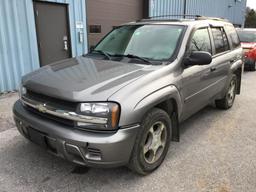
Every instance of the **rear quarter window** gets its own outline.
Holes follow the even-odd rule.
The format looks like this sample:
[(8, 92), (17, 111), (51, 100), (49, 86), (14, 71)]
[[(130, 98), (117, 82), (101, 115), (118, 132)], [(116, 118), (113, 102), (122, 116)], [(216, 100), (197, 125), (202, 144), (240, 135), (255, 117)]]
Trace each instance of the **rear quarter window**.
[(233, 26), (229, 25), (226, 25), (225, 28), (225, 30), (227, 34), (228, 35), (231, 42), (232, 47), (235, 48), (240, 47), (240, 40), (236, 30)]
[(218, 54), (229, 50), (230, 49), (229, 47), (229, 43), (225, 32), (223, 28), (221, 27), (213, 27), (215, 28), (211, 28), (214, 41), (215, 48), (216, 54)]

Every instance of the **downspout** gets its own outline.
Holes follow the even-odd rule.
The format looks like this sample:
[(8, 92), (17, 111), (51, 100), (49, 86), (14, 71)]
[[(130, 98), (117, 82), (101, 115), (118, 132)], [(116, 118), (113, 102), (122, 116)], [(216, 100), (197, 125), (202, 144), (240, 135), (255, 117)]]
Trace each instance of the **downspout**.
[(187, 4), (187, 0), (184, 0), (183, 14), (183, 17), (185, 20), (186, 16), (186, 12)]
[(245, 0), (245, 10), (243, 12), (243, 19), (242, 26), (240, 27), (244, 28), (245, 27), (246, 13), (247, 4), (247, 0)]

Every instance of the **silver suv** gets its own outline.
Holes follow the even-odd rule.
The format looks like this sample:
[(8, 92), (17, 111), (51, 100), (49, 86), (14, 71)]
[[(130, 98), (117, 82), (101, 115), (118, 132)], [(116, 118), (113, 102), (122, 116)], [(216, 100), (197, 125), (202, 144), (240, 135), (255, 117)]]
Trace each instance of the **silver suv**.
[(216, 19), (197, 17), (193, 19), (174, 20), (162, 18), (147, 19), (122, 25), (112, 31), (101, 40), (97, 46), (86, 55), (51, 64), (23, 77), (20, 92), (20, 98), (15, 104), (13, 109), (15, 122), (21, 134), (31, 141), (40, 145), (50, 152), (75, 163), (86, 166), (109, 167), (126, 165), (137, 173), (145, 175), (155, 170), (163, 161), (170, 145), (170, 141), (179, 141), (179, 123), (206, 106), (210, 103), (215, 102), (217, 108), (226, 109), (232, 107), (236, 94), (240, 93), (242, 66), (242, 49), (235, 28), (227, 21)]

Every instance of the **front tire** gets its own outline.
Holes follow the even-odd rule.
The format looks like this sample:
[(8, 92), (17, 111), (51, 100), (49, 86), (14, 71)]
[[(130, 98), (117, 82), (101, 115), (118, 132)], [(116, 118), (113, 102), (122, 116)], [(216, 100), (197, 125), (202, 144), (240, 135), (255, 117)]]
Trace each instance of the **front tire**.
[(233, 74), (230, 82), (229, 85), (228, 89), (224, 97), (224, 98), (215, 101), (216, 105), (216, 107), (220, 109), (224, 109), (226, 110), (232, 107), (236, 96), (237, 84), (237, 76), (234, 74)]
[(159, 167), (162, 163), (168, 151), (169, 145), (171, 138), (171, 130), (172, 130), (170, 117), (166, 112), (162, 110), (157, 108), (153, 108), (150, 112), (148, 112), (144, 119), (140, 130), (137, 136), (134, 147), (129, 164), (129, 168), (133, 171), (137, 173), (142, 175), (146, 175), (152, 172)]
[(250, 71), (256, 71), (256, 61), (252, 61), (254, 62), (250, 65)]

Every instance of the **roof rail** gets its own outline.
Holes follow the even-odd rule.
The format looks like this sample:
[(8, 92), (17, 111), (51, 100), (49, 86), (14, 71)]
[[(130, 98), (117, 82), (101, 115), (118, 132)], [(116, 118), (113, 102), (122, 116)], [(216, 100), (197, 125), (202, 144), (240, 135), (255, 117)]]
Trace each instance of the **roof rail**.
[(171, 17), (181, 17), (183, 19), (188, 19), (186, 18), (193, 19), (194, 19), (202, 16), (199, 15), (185, 14), (186, 15), (182, 14), (177, 14), (175, 15), (160, 15), (149, 17), (149, 19), (162, 18), (167, 18), (167, 19)]
[(198, 15), (180, 15), (176, 14), (178, 15), (161, 15), (153, 16), (146, 18), (138, 20), (137, 21), (137, 22), (146, 21), (179, 21), (189, 19), (194, 19), (202, 16)]
[(199, 20), (211, 20), (220, 21), (224, 21), (229, 22), (229, 20), (224, 18), (213, 17), (201, 16), (194, 19)]
[(224, 21), (229, 22), (229, 20), (222, 18), (214, 17), (210, 17), (198, 15), (182, 15), (182, 14), (180, 15), (176, 14), (178, 15), (160, 15), (149, 17), (146, 19), (142, 19), (137, 21), (137, 22), (142, 21), (153, 21), (151, 20), (156, 21), (178, 21), (190, 19), (199, 20), (207, 20)]

